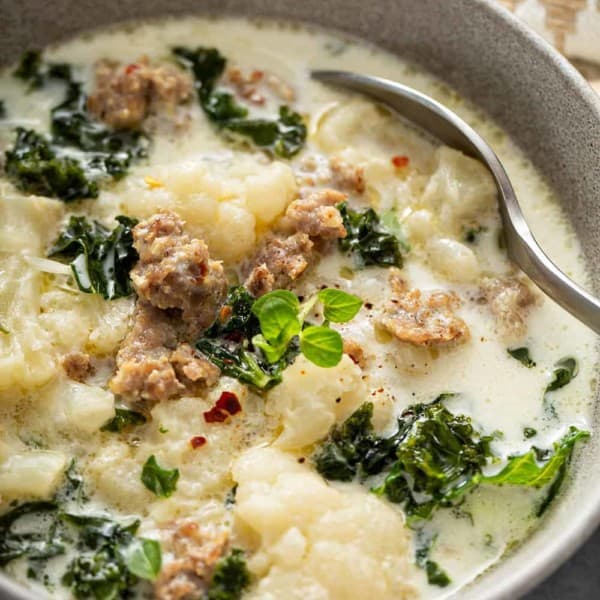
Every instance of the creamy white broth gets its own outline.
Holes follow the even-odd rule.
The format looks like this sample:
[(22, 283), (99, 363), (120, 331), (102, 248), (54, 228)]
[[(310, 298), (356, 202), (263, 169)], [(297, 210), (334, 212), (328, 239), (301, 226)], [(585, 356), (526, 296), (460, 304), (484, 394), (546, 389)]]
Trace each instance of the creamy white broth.
[[(0, 251), (43, 255), (71, 208), (109, 223), (119, 213), (145, 219), (164, 207), (180, 213), (192, 234), (206, 240), (212, 255), (233, 272), (252, 251), (271, 222), (251, 210), (251, 186), (281, 195), (294, 175), (299, 183), (311, 175), (303, 161), (306, 155), (340, 155), (350, 163), (364, 167), (367, 187), (364, 200), (382, 214), (394, 211), (411, 245), (402, 272), (412, 288), (454, 290), (463, 301), (457, 312), (468, 325), (472, 338), (466, 343), (442, 349), (410, 348), (373, 326), (389, 293), (386, 270), (373, 266), (346, 276), (354, 260), (336, 251), (328, 254), (293, 289), (305, 296), (325, 284), (358, 295), (367, 305), (352, 322), (338, 327), (372, 354), (353, 387), (375, 404), (375, 427), (392, 431), (395, 417), (413, 403), (429, 402), (445, 391), (458, 393), (445, 404), (453, 412), (469, 415), (480, 432), (503, 432), (491, 445), (495, 454), (503, 458), (528, 451), (532, 444), (547, 449), (572, 425), (589, 430), (596, 351), (594, 335), (547, 298), (540, 297), (528, 316), (526, 336), (508, 341), (500, 336), (489, 308), (476, 301), (481, 275), (503, 276), (511, 273), (511, 266), (498, 244), (499, 217), (491, 207), (478, 221), (487, 228), (471, 248), (477, 258), (478, 274), (466, 278), (461, 267), (450, 273), (433, 267), (426, 241), (419, 240), (410, 225), (414, 212), (424, 209), (436, 214), (435, 236), (451, 237), (440, 207), (433, 209), (424, 198), (424, 189), (437, 170), (435, 145), (368, 102), (309, 80), (309, 70), (316, 67), (345, 69), (388, 77), (424, 91), (456, 111), (490, 142), (508, 171), (530, 226), (545, 251), (571, 277), (585, 285), (588, 281), (577, 238), (549, 188), (506, 135), (454, 91), (400, 59), (356, 41), (288, 25), (188, 18), (88, 34), (44, 52), (47, 60), (69, 62), (91, 90), (93, 63), (101, 57), (131, 63), (145, 53), (152, 61), (168, 60), (172, 45), (216, 46), (229, 61), (246, 69), (265, 68), (292, 86), (298, 97), (290, 104), (307, 118), (309, 134), (306, 150), (284, 166), (272, 167), (265, 155), (227, 144), (193, 101), (187, 130), (154, 134), (150, 158), (132, 167), (124, 181), (105, 187), (98, 198), (72, 207), (55, 201), (42, 201), (39, 213), (14, 217), (21, 195), (1, 180), (0, 197), (9, 219), (1, 234)], [(294, 569), (322, 585), (303, 588), (306, 598), (350, 597), (347, 591), (333, 590), (300, 559), (296, 567), (276, 558), (291, 551), (262, 548), (256, 536), (269, 540), (269, 526), (253, 521), (257, 531), (248, 535), (250, 509), (240, 515), (222, 505), (225, 494), (236, 483), (231, 464), (254, 448), (275, 448), (282, 455), (305, 459), (307, 449), (282, 447), (279, 435), (285, 427), (285, 398), (277, 397), (277, 388), (262, 398), (227, 377), (203, 398), (183, 398), (156, 405), (148, 424), (130, 434), (83, 433), (71, 424), (62, 397), (68, 381), (57, 363), (61, 354), (72, 349), (90, 348), (102, 355), (114, 355), (126, 330), (133, 303), (129, 298), (106, 304), (102, 299), (64, 291), (66, 278), (34, 275), (31, 283), (44, 295), (31, 315), (44, 311), (39, 323), (47, 338), (41, 352), (52, 364), (37, 386), (26, 385), (21, 395), (10, 389), (0, 393), (1, 459), (4, 465), (14, 453), (26, 452), (34, 439), (66, 460), (76, 457), (92, 496), (84, 510), (142, 519), (141, 534), (158, 539), (166, 523), (183, 516), (229, 528), (235, 544), (247, 550), (254, 581), (247, 595), (256, 598), (288, 598), (286, 585), (294, 585)], [(457, 509), (439, 509), (420, 535), (436, 537), (432, 556), (453, 580), (445, 589), (428, 584), (422, 571), (413, 567), (416, 534), (404, 526), (400, 508), (385, 501), (375, 504), (383, 517), (378, 532), (395, 526), (406, 533), (408, 549), (398, 542), (398, 582), (388, 578), (381, 597), (442, 598), (452, 594), (496, 562), (540, 522), (533, 513), (545, 491), (481, 485)], [(0, 142), (9, 145), (15, 125), (47, 131), (49, 110), (63, 95), (59, 84), (25, 95), (23, 84), (6, 72), (0, 76), (0, 96), (5, 102), (9, 118), (0, 121)], [(160, 463), (181, 470), (177, 492), (169, 499), (154, 498), (139, 482), (140, 467), (149, 454), (156, 454)], [(235, 390), (243, 401), (243, 417), (216, 430), (201, 418), (223, 389)], [(580, 371), (570, 384), (552, 393), (556, 418), (546, 412), (541, 399), (557, 359), (576, 356)], [(357, 528), (372, 508), (361, 505), (369, 487), (333, 482), (329, 486), (356, 516)], [(529, 370), (507, 354), (507, 347), (528, 346), (537, 365)], [(24, 561), (13, 563), (6, 570), (19, 581), (45, 589), (27, 578)], [(302, 530), (311, 545), (321, 542), (317, 525), (333, 518), (327, 515)], [(111, 371), (110, 363), (89, 382), (105, 390)], [(191, 435), (206, 435), (207, 446), (193, 453), (188, 446)], [(389, 167), (394, 155), (411, 157), (406, 172)], [(18, 239), (18, 225), (37, 228), (36, 240)], [(69, 597), (69, 590), (55, 581), (51, 596)], [(252, 110), (257, 115), (273, 116), (272, 102)], [(306, 460), (297, 477), (312, 476), (314, 470)], [(226, 240), (232, 218), (236, 220), (235, 243)], [(59, 558), (49, 565), (58, 576), (66, 561)], [(343, 111), (360, 113), (364, 118), (342, 121)], [(524, 439), (523, 428), (534, 427), (538, 433), (533, 439)], [(249, 181), (271, 168), (265, 183)], [(164, 185), (152, 190), (146, 178), (156, 178)], [(22, 498), (10, 493), (2, 502)], [(367, 553), (368, 541), (356, 548)], [(350, 365), (339, 378), (350, 377)]]

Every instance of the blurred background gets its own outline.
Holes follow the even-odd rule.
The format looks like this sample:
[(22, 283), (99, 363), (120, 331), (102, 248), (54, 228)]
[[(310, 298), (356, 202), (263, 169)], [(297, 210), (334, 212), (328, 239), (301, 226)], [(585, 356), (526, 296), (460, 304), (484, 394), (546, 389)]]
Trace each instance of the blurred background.
[(497, 0), (507, 8), (512, 11), (532, 28), (550, 42), (572, 62), (590, 82), (595, 89), (600, 93), (600, 0)]

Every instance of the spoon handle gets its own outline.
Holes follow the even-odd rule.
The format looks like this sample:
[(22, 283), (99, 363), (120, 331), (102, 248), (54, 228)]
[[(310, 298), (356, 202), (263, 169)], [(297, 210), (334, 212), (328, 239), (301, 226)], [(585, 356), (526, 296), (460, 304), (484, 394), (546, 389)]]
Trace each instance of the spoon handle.
[(554, 264), (537, 243), (527, 224), (506, 171), (495, 153), (479, 134), (456, 114), (430, 97), (402, 84), (381, 78), (340, 71), (317, 70), (310, 73), (314, 79), (333, 84), (370, 96), (397, 111), (400, 116), (419, 126), (426, 134), (430, 134), (443, 143), (478, 159), (488, 166), (496, 182), (499, 194), (498, 203), (503, 224), (508, 255), (515, 264), (521, 268), (542, 291), (596, 333), (600, 334), (600, 301), (572, 280)]

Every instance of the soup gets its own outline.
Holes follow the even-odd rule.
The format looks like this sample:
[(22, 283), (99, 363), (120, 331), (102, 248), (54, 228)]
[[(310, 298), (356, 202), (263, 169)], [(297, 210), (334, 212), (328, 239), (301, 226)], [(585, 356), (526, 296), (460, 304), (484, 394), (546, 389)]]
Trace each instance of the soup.
[(337, 68), (387, 77), (424, 91), (460, 114), (492, 144), (508, 171), (530, 225), (544, 249), (575, 281), (588, 282), (577, 239), (547, 185), (502, 131), (450, 89), (413, 66), (361, 42), (285, 24), (185, 18), (91, 33), (40, 53), (30, 52), (0, 76), (0, 141), (6, 153), (0, 187), (0, 325), (0, 500), (0, 564), (11, 579), (51, 597), (264, 598), (444, 598), (472, 581), (528, 537), (557, 497), (575, 448), (588, 437), (595, 351), (593, 334), (534, 288), (505, 255), (493, 181), (482, 164), (423, 136), (380, 105), (310, 80), (310, 68)]

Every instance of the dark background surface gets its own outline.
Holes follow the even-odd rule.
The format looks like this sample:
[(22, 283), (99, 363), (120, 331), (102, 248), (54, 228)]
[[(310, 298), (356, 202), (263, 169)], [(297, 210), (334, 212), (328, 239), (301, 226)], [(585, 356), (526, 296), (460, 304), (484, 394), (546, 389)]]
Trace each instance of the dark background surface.
[(579, 551), (567, 562), (563, 565), (547, 580), (532, 592), (523, 597), (523, 600), (591, 600), (600, 599), (600, 528), (593, 535)]

